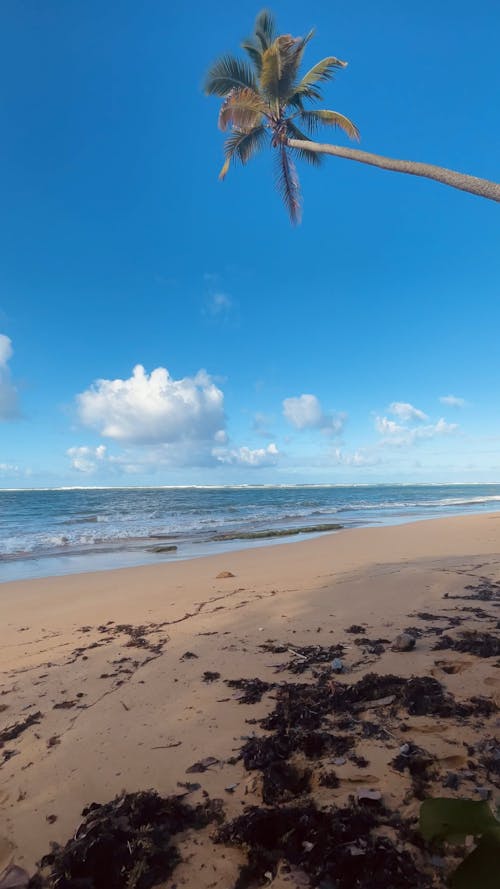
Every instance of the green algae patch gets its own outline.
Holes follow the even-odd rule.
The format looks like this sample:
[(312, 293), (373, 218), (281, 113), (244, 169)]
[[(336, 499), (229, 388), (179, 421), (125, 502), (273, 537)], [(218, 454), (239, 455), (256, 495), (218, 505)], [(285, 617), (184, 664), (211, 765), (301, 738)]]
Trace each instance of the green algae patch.
[(300, 534), (329, 532), (341, 530), (344, 526), (340, 524), (319, 524), (321, 525), (305, 526), (296, 528), (282, 529), (273, 529), (263, 530), (234, 532), (216, 535), (212, 539), (213, 542), (220, 541), (243, 540), (253, 540), (277, 538), (292, 536)]

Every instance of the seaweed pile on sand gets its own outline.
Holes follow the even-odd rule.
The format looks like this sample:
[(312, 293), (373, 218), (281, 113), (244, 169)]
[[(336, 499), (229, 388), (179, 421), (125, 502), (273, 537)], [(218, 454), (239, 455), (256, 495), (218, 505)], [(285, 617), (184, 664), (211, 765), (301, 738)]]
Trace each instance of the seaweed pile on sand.
[[(248, 889), (269, 883), (278, 875), (292, 875), (298, 885), (333, 889), (443, 886), (440, 874), (437, 883), (432, 854), (417, 830), (415, 802), (423, 799), (439, 786), (455, 787), (448, 771), (444, 774), (437, 758), (412, 740), (410, 719), (424, 717), (438, 718), (458, 727), (492, 716), (497, 708), (491, 699), (478, 696), (460, 701), (432, 676), (403, 676), (371, 672), (350, 683), (337, 675), (335, 658), (342, 653), (342, 646), (294, 646), (267, 642), (260, 646), (265, 652), (293, 654), (291, 660), (276, 669), (310, 674), (310, 681), (280, 683), (274, 690), (274, 707), (264, 718), (247, 721), (260, 724), (263, 733), (246, 738), (239, 754), (247, 771), (258, 772), (258, 787), (263, 804), (247, 806), (242, 814), (219, 829), (215, 841), (240, 847), (247, 852), (247, 864), (242, 867), (235, 889)], [(400, 774), (404, 788), (403, 808), (391, 810), (383, 792), (362, 785), (346, 797), (327, 792), (338, 789), (342, 782), (333, 766), (349, 763), (363, 770), (370, 762), (356, 751), (357, 744), (375, 740), (394, 752), (389, 758), (389, 768)], [(493, 738), (487, 748), (469, 751), (468, 777), (480, 784), (488, 771), (497, 769), (497, 747)]]
[(41, 860), (38, 871), (29, 884), (30, 889), (118, 889), (149, 889), (164, 881), (171, 875), (181, 859), (180, 851), (173, 838), (189, 829), (199, 830), (212, 822), (222, 820), (220, 801), (207, 801), (194, 807), (178, 796), (163, 798), (153, 791), (121, 795), (105, 805), (93, 803), (82, 812), (83, 819), (74, 836), (64, 846), (54, 845), (52, 851)]
[(398, 819), (391, 819), (390, 813), (381, 806), (374, 808), (368, 803), (354, 803), (348, 807), (321, 811), (311, 801), (277, 808), (250, 807), (245, 813), (221, 828), (216, 835), (216, 841), (247, 848), (249, 861), (242, 868), (234, 889), (245, 889), (270, 883), (278, 873), (295, 877), (295, 885), (320, 887), (324, 889), (405, 889), (431, 886), (431, 879), (421, 871), (411, 853), (377, 830), (394, 822), (399, 828)]

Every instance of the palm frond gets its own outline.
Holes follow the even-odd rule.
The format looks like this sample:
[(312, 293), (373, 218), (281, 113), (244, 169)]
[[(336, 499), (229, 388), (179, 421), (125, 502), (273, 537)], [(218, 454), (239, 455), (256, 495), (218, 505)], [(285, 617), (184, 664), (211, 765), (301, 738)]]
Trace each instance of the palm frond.
[(327, 57), (314, 65), (302, 78), (300, 84), (298, 84), (298, 90), (302, 85), (309, 86), (319, 82), (325, 82), (333, 78), (337, 69), (347, 67), (347, 62), (340, 60), (335, 57)]
[(290, 35), (282, 35), (274, 42), (278, 45), (281, 61), (281, 70), (279, 82), (279, 96), (281, 100), (287, 100), (291, 93), (295, 91), (294, 84), (296, 80), (303, 53), (309, 36), (305, 38), (294, 38)]
[[(309, 150), (305, 148), (288, 148), (295, 156), (312, 165), (317, 167), (322, 164), (323, 156), (314, 151)], [(289, 138), (305, 141), (310, 141), (308, 136), (301, 131), (293, 122), (292, 120), (288, 120), (286, 125)]]
[(305, 38), (294, 38), (290, 35), (280, 35), (262, 55), (262, 65), (260, 77), (260, 85), (262, 90), (271, 100), (282, 101), (287, 101), (296, 80), (297, 74), (305, 44)]
[(279, 42), (276, 41), (262, 53), (262, 65), (260, 77), (260, 86), (263, 93), (272, 101), (279, 99), (279, 85), (281, 74), (281, 66), (282, 62)]
[(293, 224), (299, 224), (301, 215), (301, 203), (300, 186), (295, 166), (288, 152), (286, 145), (282, 143), (279, 148), (278, 157), (278, 162), (276, 176), (276, 185), (287, 208), (291, 220)]
[(360, 137), (359, 131), (355, 124), (346, 116), (334, 111), (328, 110), (303, 110), (298, 115), (300, 119), (312, 133), (316, 132), (320, 125), (334, 126), (344, 131), (353, 140), (359, 141)]
[(346, 62), (340, 60), (335, 57), (327, 57), (316, 64), (301, 78), (300, 82), (295, 85), (291, 99), (304, 98), (314, 100), (318, 100), (322, 98), (321, 88), (317, 84), (332, 79), (336, 70), (347, 66)]
[(275, 22), (272, 14), (268, 9), (264, 9), (257, 15), (254, 27), (254, 34), (256, 39), (260, 44), (263, 51), (264, 51), (274, 42), (275, 36)]
[(247, 132), (235, 131), (227, 138), (224, 147), (226, 158), (223, 166), (219, 175), (219, 179), (224, 179), (229, 169), (231, 161), (237, 158), (245, 165), (263, 146), (267, 137), (267, 132), (265, 127), (261, 125), (253, 128)]
[(254, 75), (249, 65), (241, 60), (229, 55), (220, 58), (212, 65), (207, 74), (204, 87), (206, 94), (224, 97), (233, 89), (238, 88), (247, 87), (251, 89), (256, 89), (256, 84)]
[(317, 101), (322, 100), (323, 96), (320, 88), (314, 85), (300, 87), (300, 91), (294, 90), (288, 98), (288, 103), (294, 107), (298, 108), (303, 107), (303, 100)]
[(315, 33), (315, 29), (313, 27), (304, 38), (296, 38), (295, 57), (295, 73), (297, 73), (303, 58), (304, 52), (309, 42), (313, 37)]
[(249, 38), (241, 42), (241, 47), (248, 55), (255, 70), (257, 78), (260, 74), (262, 69), (262, 50), (257, 46), (255, 44), (252, 38)]
[(219, 128), (224, 131), (231, 125), (239, 130), (246, 131), (255, 127), (260, 123), (262, 116), (265, 116), (269, 109), (257, 92), (248, 88), (238, 90), (234, 90), (226, 96), (219, 113)]

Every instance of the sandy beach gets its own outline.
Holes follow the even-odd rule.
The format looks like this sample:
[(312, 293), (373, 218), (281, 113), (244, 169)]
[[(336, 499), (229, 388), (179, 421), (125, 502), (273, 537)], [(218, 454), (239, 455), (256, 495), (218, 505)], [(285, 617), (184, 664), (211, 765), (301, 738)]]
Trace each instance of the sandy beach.
[[(163, 796), (182, 793), (177, 782), (196, 782), (202, 786), (185, 798), (195, 805), (206, 791), (211, 799), (222, 799), (226, 822), (242, 814), (248, 805), (263, 806), (263, 769), (247, 767), (251, 758), (239, 756), (245, 744), (272, 731), (258, 724), (282, 702), (286, 683), (316, 683), (330, 704), (314, 729), (350, 737), (343, 753), (332, 743), (310, 754), (300, 744), (289, 758), (295, 768), (310, 771), (302, 794), (320, 807), (344, 807), (365, 788), (382, 794), (383, 805), (411, 820), (417, 816), (422, 791), (431, 796), (499, 797), (500, 777), (488, 768), (485, 743), (499, 733), (500, 656), (500, 513), (434, 520), (390, 527), (354, 529), (307, 540), (175, 563), (2, 584), (0, 735), (0, 871), (12, 861), (32, 872), (53, 841), (64, 844), (80, 824), (84, 807), (92, 802), (105, 803), (118, 794), (153, 788)], [(164, 886), (234, 887), (247, 848), (213, 843), (213, 824), (196, 833), (183, 834), (179, 846), (182, 860)], [(307, 878), (278, 864), (275, 871), (262, 864), (261, 884), (308, 886)], [(428, 755), (419, 786), (410, 770), (393, 764), (405, 744)], [(241, 702), (246, 689), (228, 686), (225, 681), (257, 678), (268, 684), (254, 704)], [(358, 684), (367, 674), (400, 677), (400, 684), (371, 695)], [(424, 686), (408, 696), (405, 681), (415, 676), (436, 680), (443, 696), (428, 703)], [(395, 638), (409, 628), (417, 643), (412, 651), (392, 651)], [(331, 673), (331, 646), (338, 646), (343, 673)], [(320, 778), (333, 770), (338, 786), (327, 786)], [(428, 867), (424, 852), (415, 851), (418, 867)], [(283, 794), (277, 801), (286, 806), (295, 794)]]

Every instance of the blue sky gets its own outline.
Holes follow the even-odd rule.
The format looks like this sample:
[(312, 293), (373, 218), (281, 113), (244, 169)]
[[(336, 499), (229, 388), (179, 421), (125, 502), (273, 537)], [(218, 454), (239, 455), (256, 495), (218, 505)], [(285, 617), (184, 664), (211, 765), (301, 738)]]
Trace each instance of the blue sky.
[[(498, 350), (500, 319), (499, 205), (435, 184), (328, 157), (322, 171), (300, 168), (305, 207), (302, 226), (292, 228), (273, 186), (272, 159), (266, 154), (218, 183), (223, 137), (216, 127), (218, 100), (204, 97), (201, 87), (206, 66), (248, 34), (259, 6), (244, 0), (228, 12), (227, 3), (46, 2), (6, 0), (0, 12), (2, 91), (0, 322), (0, 486), (265, 482), (500, 481), (500, 420)], [(325, 90), (325, 105), (348, 114), (359, 125), (365, 150), (436, 163), (498, 181), (500, 148), (498, 49), (500, 10), (496, 1), (402, 4), (398, 0), (297, 3), (273, 3), (281, 31), (302, 34), (317, 26), (308, 61), (334, 54), (350, 63)]]

